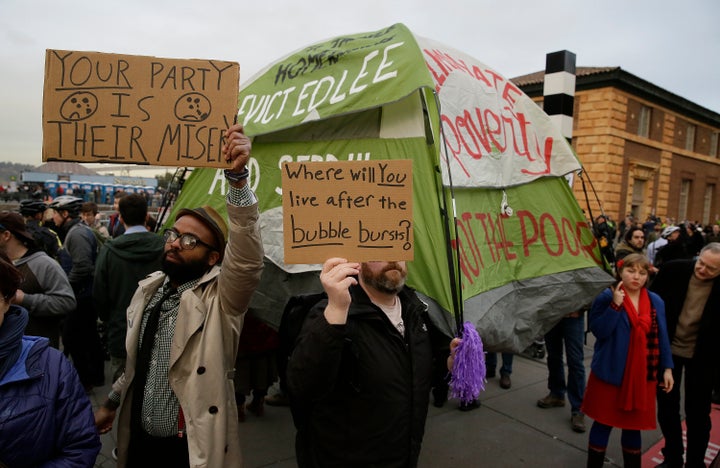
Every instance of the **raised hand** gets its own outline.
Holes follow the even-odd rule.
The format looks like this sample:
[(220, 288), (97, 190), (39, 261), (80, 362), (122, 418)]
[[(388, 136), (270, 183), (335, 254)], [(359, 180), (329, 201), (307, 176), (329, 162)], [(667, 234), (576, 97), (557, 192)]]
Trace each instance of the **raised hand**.
[(619, 281), (617, 285), (610, 287), (613, 292), (613, 303), (618, 307), (622, 305), (625, 296), (625, 292), (622, 286), (622, 281)]
[(321, 284), (328, 295), (328, 305), (324, 312), (327, 322), (333, 324), (342, 324), (346, 323), (348, 310), (351, 302), (351, 298), (349, 290), (349, 287), (358, 283), (356, 276), (360, 273), (360, 263), (350, 262), (342, 258), (330, 258), (324, 262), (320, 277)]

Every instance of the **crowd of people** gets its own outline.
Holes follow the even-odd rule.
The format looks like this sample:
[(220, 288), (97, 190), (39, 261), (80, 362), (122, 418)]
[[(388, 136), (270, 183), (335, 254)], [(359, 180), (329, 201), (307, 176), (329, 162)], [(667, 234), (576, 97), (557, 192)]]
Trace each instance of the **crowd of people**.
[[(277, 332), (249, 311), (251, 298), (261, 279), (264, 256), (257, 199), (247, 182), (251, 145), (240, 124), (226, 130), (223, 150), (227, 163), (227, 218), (209, 206), (180, 208), (171, 227), (158, 236), (149, 225), (147, 200), (138, 194), (119, 195), (108, 227), (97, 223), (98, 205), (66, 194), (47, 203), (28, 199), (16, 212), (0, 212), (0, 415), (0, 466), (93, 466), (100, 449), (100, 436), (116, 428), (117, 444), (113, 451), (118, 467), (173, 466), (241, 467), (240, 427), (249, 412), (263, 417), (265, 404), (290, 405), (296, 427), (296, 459), (299, 467), (346, 466), (417, 466), (430, 402), (441, 407), (448, 399), (448, 377), (463, 340), (444, 336), (429, 319), (427, 307), (405, 283), (408, 267), (401, 261), (354, 262), (344, 258), (329, 258), (318, 276), (325, 294), (307, 313), (281, 374), (283, 395), (266, 395), (279, 375), (273, 352), (279, 345)], [(547, 349), (548, 394), (536, 401), (539, 408), (570, 407), (570, 429), (586, 433), (585, 416), (593, 420), (588, 435), (587, 467), (602, 467), (613, 427), (619, 429), (625, 467), (640, 467), (641, 431), (660, 427), (665, 439), (663, 467), (702, 468), (709, 440), (711, 403), (717, 390), (720, 341), (720, 224), (706, 229), (695, 223), (637, 223), (629, 216), (618, 227), (604, 214), (592, 223), (601, 251), (617, 280), (582, 309), (565, 315), (542, 338)], [(500, 350), (486, 354), (487, 379), (499, 375), (500, 388), (510, 389), (514, 353)], [(596, 339), (589, 376), (585, 376), (583, 342), (585, 322)], [(88, 395), (108, 382), (112, 388), (94, 414)], [(681, 387), (684, 392), (687, 444), (683, 444), (681, 421)], [(480, 407), (478, 400), (460, 402), (464, 412)], [(105, 359), (110, 360), (111, 376), (105, 375)], [(97, 327), (104, 324), (106, 343)]]
[(652, 267), (659, 267), (664, 261), (696, 257), (699, 253), (703, 246), (711, 242), (720, 242), (720, 222), (709, 223), (704, 225), (698, 221), (687, 220), (678, 222), (671, 218), (667, 218), (664, 222), (659, 218), (653, 215), (647, 217), (645, 221), (635, 219), (632, 215), (628, 215), (617, 225), (606, 216), (598, 216), (593, 226), (596, 235), (599, 239), (604, 235), (608, 237), (608, 249), (612, 250), (612, 260), (616, 261), (633, 252), (647, 255)]

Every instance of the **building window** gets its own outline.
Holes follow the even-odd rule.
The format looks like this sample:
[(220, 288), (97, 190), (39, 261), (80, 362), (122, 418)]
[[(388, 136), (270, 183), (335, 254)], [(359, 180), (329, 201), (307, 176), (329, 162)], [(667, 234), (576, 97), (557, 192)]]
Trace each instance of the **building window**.
[(687, 215), (688, 205), (688, 201), (690, 197), (691, 180), (686, 179), (681, 181), (681, 188), (679, 196), (678, 217), (677, 222), (681, 222), (687, 219)]
[(633, 183), (632, 193), (631, 208), (631, 214), (637, 219), (644, 219), (644, 213), (641, 212), (642, 207), (645, 206), (645, 198), (646, 180), (635, 179)]
[(687, 127), (686, 134), (685, 149), (689, 151), (694, 151), (695, 143), (696, 126), (693, 124), (688, 124)]
[(705, 191), (703, 209), (702, 219), (702, 223), (706, 225), (710, 223), (710, 215), (712, 207), (712, 203), (715, 189), (715, 184), (708, 184)]
[(646, 106), (642, 106), (640, 110), (638, 126), (638, 135), (642, 137), (648, 138), (650, 134), (650, 127), (652, 112), (651, 108)]
[(718, 151), (718, 145), (720, 132), (712, 132), (710, 140), (710, 146), (709, 155), (712, 157), (717, 157)]

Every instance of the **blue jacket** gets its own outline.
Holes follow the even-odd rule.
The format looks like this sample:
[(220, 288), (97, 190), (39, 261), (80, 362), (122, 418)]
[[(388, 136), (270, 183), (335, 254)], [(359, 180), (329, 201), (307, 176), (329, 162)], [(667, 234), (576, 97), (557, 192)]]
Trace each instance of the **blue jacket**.
[[(603, 381), (616, 386), (621, 386), (624, 374), (629, 345), (630, 333), (630, 322), (624, 309), (617, 311), (611, 307), (613, 295), (611, 289), (607, 288), (598, 295), (593, 302), (589, 314), (589, 327), (596, 339), (591, 367), (593, 374)], [(665, 369), (674, 367), (671, 352), (666, 323), (664, 302), (657, 294), (648, 291), (652, 305), (656, 310), (658, 329), (659, 361), (658, 378), (660, 379)]]
[(0, 379), (0, 463), (12, 467), (93, 467), (101, 447), (100, 439), (95, 426), (91, 403), (84, 390), (73, 366), (60, 351), (49, 346), (47, 337), (23, 336), (22, 341), (22, 351), (17, 363)]

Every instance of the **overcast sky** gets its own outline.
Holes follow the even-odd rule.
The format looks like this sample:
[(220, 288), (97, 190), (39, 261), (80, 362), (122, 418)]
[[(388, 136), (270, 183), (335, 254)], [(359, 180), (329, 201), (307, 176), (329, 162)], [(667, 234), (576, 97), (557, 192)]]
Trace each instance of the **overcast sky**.
[(42, 99), (45, 49), (57, 49), (145, 55), (172, 58), (197, 58), (236, 61), (240, 64), (242, 82), (266, 65), (303, 46), (338, 35), (374, 31), (401, 21), (417, 34), (466, 52), (508, 78), (545, 69), (545, 54), (566, 48), (577, 55), (577, 66), (615, 66), (711, 110), (720, 113), (720, 0), (606, 0), (601, 2), (586, 0), (360, 0), (263, 0), (224, 2), (213, 0), (125, 0), (117, 3), (104, 0), (0, 0), (0, 101), (5, 112), (0, 113), (0, 161), (41, 165), (42, 133)]

